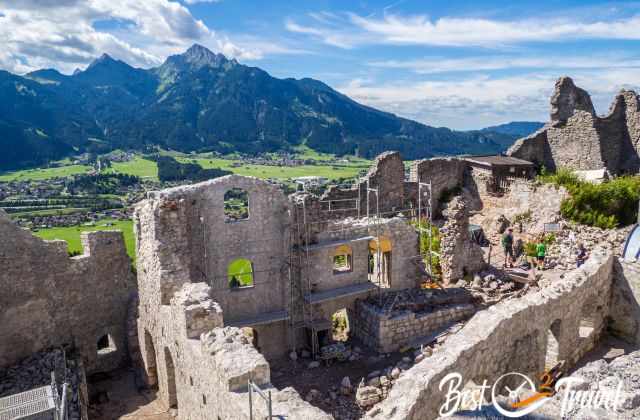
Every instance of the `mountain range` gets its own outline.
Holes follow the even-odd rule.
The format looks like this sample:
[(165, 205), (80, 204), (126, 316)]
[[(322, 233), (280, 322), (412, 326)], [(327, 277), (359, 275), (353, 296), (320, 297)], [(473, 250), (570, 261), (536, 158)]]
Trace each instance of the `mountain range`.
[(66, 76), (53, 69), (38, 70), (21, 76), (0, 70), (0, 164), (1, 170), (37, 165), (82, 152), (104, 152), (117, 148), (139, 150), (150, 150), (158, 147), (182, 151), (240, 152), (250, 154), (280, 150), (285, 151), (303, 143), (318, 151), (337, 154), (354, 154), (369, 158), (385, 150), (398, 150), (408, 159), (468, 153), (484, 154), (504, 151), (521, 134), (499, 128), (463, 132), (429, 126), (360, 104), (315, 79), (279, 79), (258, 68), (244, 65), (196, 44), (182, 54), (168, 57), (161, 66), (149, 69), (138, 69), (104, 54), (85, 69)]

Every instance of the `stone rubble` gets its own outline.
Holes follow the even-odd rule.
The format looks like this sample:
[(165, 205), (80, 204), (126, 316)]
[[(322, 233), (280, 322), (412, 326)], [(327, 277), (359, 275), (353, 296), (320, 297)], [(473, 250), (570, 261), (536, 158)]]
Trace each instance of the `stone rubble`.
[(84, 373), (76, 361), (67, 359), (66, 367), (63, 351), (59, 349), (54, 349), (35, 353), (23, 360), (18, 364), (8, 368), (0, 369), (0, 397), (9, 396), (43, 386), (51, 384), (51, 372), (55, 372), (56, 381), (58, 385), (58, 391), (60, 394), (65, 375), (71, 390), (68, 401), (69, 415), (69, 420), (78, 420), (82, 419), (79, 395), (83, 382)]
[(546, 263), (549, 268), (557, 268), (563, 270), (569, 270), (576, 267), (576, 259), (578, 244), (581, 243), (585, 246), (588, 252), (592, 251), (596, 246), (612, 251), (616, 256), (620, 256), (622, 252), (625, 241), (631, 229), (631, 226), (619, 229), (611, 230), (606, 230), (589, 226), (572, 224), (565, 222), (560, 222), (561, 230), (555, 234), (556, 240), (548, 248), (547, 259)]

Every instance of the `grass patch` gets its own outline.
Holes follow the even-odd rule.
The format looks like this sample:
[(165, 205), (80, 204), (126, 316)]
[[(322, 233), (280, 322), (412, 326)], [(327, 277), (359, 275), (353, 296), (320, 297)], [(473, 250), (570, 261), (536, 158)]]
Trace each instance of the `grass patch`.
[(126, 162), (113, 162), (111, 167), (105, 170), (104, 173), (119, 173), (126, 174), (148, 179), (158, 180), (158, 168), (156, 162), (137, 156), (133, 159)]
[[(123, 220), (103, 219), (97, 222), (95, 226), (82, 226), (60, 227), (41, 229), (32, 234), (46, 240), (51, 240), (58, 239), (67, 241), (69, 253), (76, 254), (81, 254), (83, 251), (80, 239), (80, 233), (87, 231), (119, 230), (123, 232), (127, 253), (131, 259), (135, 262), (135, 241), (133, 231), (133, 222), (130, 220)], [(107, 223), (112, 223), (112, 226), (106, 226)]]
[(88, 165), (67, 165), (65, 166), (46, 168), (40, 168), (28, 169), (3, 173), (0, 177), (0, 182), (19, 181), (35, 181), (55, 178), (68, 177), (74, 175), (86, 173), (90, 168)]
[[(184, 163), (194, 161), (205, 169), (216, 168), (227, 170), (239, 175), (247, 176), (251, 176), (264, 179), (269, 178), (283, 180), (310, 175), (324, 177), (328, 179), (349, 178), (354, 178), (363, 170), (368, 169), (370, 163), (362, 163), (315, 165), (305, 165), (289, 167), (243, 164), (241, 160), (236, 160), (213, 158), (192, 158), (178, 157), (177, 160)], [(243, 166), (234, 166), (234, 164), (240, 164)]]

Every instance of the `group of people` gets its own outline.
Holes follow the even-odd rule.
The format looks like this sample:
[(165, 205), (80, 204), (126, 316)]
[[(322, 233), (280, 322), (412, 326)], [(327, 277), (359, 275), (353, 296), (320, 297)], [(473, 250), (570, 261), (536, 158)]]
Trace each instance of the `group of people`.
[[(508, 267), (513, 268), (517, 258), (520, 254), (520, 252), (514, 254), (514, 242), (513, 229), (509, 227), (502, 237), (501, 243), (504, 250), (505, 261), (504, 262), (504, 268)], [(536, 238), (535, 247), (535, 257), (532, 262), (536, 269), (545, 270), (545, 261), (547, 250), (547, 245), (545, 239), (545, 235), (541, 234)], [(576, 266), (579, 267), (588, 259), (588, 253), (583, 243), (578, 243), (578, 248), (576, 254)]]

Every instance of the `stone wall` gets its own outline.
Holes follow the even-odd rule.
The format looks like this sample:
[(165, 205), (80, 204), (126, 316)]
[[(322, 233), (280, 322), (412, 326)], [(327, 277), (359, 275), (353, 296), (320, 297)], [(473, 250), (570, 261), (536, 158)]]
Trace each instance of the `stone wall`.
[(457, 372), (462, 375), (464, 384), (470, 381), (480, 385), (485, 378), (492, 384), (500, 375), (509, 372), (519, 372), (532, 377), (539, 375), (547, 365), (564, 359), (570, 367), (592, 348), (605, 327), (605, 319), (609, 313), (614, 258), (609, 254), (604, 254), (595, 250), (590, 259), (583, 267), (568, 274), (562, 281), (519, 299), (504, 301), (476, 314), (460, 332), (448, 339), (446, 345), (434, 352), (432, 356), (415, 365), (400, 377), (391, 391), (388, 398), (368, 412), (365, 418), (374, 419), (433, 419), (438, 417), (439, 410), (444, 401), (444, 390), (439, 389), (440, 381), (449, 373)]
[[(356, 184), (349, 189), (343, 189), (333, 186), (328, 188), (319, 200), (323, 202), (322, 209), (328, 211), (328, 202), (331, 201), (332, 209), (341, 208), (359, 208), (359, 214), (356, 210), (330, 213), (322, 212), (320, 219), (332, 219), (359, 216), (363, 217), (367, 215), (367, 207), (370, 214), (375, 214), (378, 208), (381, 215), (389, 216), (395, 211), (400, 211), (406, 207), (404, 165), (400, 153), (390, 151), (378, 155), (366, 175), (360, 178)], [(367, 188), (377, 190), (367, 193)], [(342, 203), (338, 200), (350, 200)]]
[(615, 266), (615, 271), (610, 319), (610, 328), (612, 333), (635, 345), (640, 345), (640, 265), (636, 262), (628, 262), (621, 260), (617, 260)]
[(638, 155), (640, 143), (640, 120), (638, 95), (632, 91), (621, 91), (616, 97), (607, 115), (602, 117), (597, 116), (587, 92), (575, 86), (571, 78), (563, 77), (557, 81), (554, 94), (551, 99), (551, 122), (537, 132), (523, 139), (518, 140), (508, 151), (508, 155), (531, 161), (550, 170), (564, 167), (576, 170), (591, 170), (605, 168), (612, 173), (637, 172), (640, 168), (640, 159)]
[[(136, 233), (138, 241), (138, 271), (141, 307), (157, 307), (168, 302), (184, 283), (205, 282), (212, 287), (214, 297), (224, 310), (226, 323), (239, 322), (268, 313), (286, 310), (289, 302), (289, 284), (287, 273), (289, 255), (290, 219), (288, 203), (282, 192), (275, 186), (256, 178), (230, 175), (190, 186), (181, 187), (150, 193), (149, 198), (136, 207)], [(286, 321), (280, 321), (268, 326), (257, 326), (261, 349), (268, 357), (286, 354), (288, 341)], [(248, 193), (248, 219), (231, 222), (224, 221), (224, 194), (232, 188), (242, 189)], [(249, 287), (231, 288), (229, 284), (228, 267), (235, 260), (240, 258), (252, 261), (253, 285)]]
[[(425, 160), (413, 161), (410, 171), (410, 182), (432, 183), (432, 213), (435, 217), (439, 215), (440, 203), (443, 193), (454, 190), (461, 187), (463, 183), (464, 175), (467, 164), (462, 160), (455, 158), (434, 158)], [(423, 188), (424, 198), (427, 194)]]
[(396, 311), (385, 311), (365, 301), (359, 301), (352, 323), (354, 334), (366, 344), (381, 353), (388, 353), (397, 351), (457, 321), (471, 316), (476, 310), (474, 305), (466, 303), (443, 304), (432, 309), (428, 309), (422, 312), (416, 312), (408, 310)]
[(545, 223), (556, 223), (561, 220), (560, 207), (562, 202), (568, 195), (566, 189), (549, 184), (540, 184), (534, 181), (522, 179), (514, 179), (501, 196), (489, 195), (484, 187), (486, 179), (483, 173), (471, 170), (465, 182), (465, 201), (469, 206), (469, 210), (477, 212), (480, 217), (472, 217), (472, 223), (479, 222), (487, 233), (494, 231), (499, 218), (505, 217), (512, 222), (516, 216), (530, 212), (531, 218), (523, 221), (523, 230), (530, 233), (535, 234), (543, 232)]
[[(153, 307), (142, 307), (138, 324), (141, 349), (148, 383), (159, 388), (159, 397), (166, 406), (175, 408), (179, 419), (250, 419), (247, 385), (249, 379), (266, 391), (271, 391), (274, 404), (274, 413), (291, 418), (330, 419), (329, 415), (303, 401), (293, 389), (277, 390), (270, 383), (270, 368), (263, 355), (259, 353), (240, 329), (232, 327), (224, 327), (222, 308), (212, 299), (213, 289), (204, 283), (184, 284), (170, 300), (170, 304)], [(253, 418), (264, 418), (266, 411), (264, 402), (256, 396)]]
[[(44, 241), (15, 225), (4, 212), (0, 212), (0, 265), (3, 269), (0, 273), (0, 338), (0, 367), (9, 366), (30, 355), (47, 348), (70, 345), (76, 348), (88, 373), (111, 370), (122, 364), (127, 359), (126, 326), (127, 310), (130, 296), (136, 286), (121, 232), (109, 231), (83, 233), (81, 237), (84, 251), (82, 255), (69, 258), (66, 241)], [(98, 340), (106, 335), (109, 347), (98, 352)]]
[(455, 283), (466, 275), (472, 275), (482, 270), (485, 266), (482, 250), (478, 244), (472, 241), (469, 229), (469, 216), (466, 205), (462, 196), (456, 196), (447, 205), (444, 212), (446, 218), (446, 222), (440, 230), (440, 261), (442, 272), (442, 280), (447, 284), (451, 284)]

